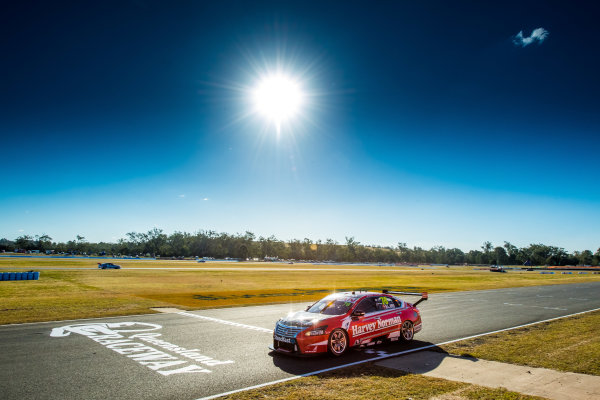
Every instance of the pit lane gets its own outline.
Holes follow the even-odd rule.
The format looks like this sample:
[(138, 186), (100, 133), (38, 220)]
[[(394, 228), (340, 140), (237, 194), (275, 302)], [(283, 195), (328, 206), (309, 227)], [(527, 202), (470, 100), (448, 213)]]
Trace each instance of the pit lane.
[(205, 398), (346, 365), (475, 335), (600, 308), (600, 283), (578, 284), (436, 294), (420, 305), (425, 327), (412, 343), (398, 343), (352, 351), (337, 360), (328, 357), (296, 358), (271, 353), (267, 348), (272, 339), (271, 333), (277, 319), (291, 311), (300, 310), (308, 304), (302, 303), (245, 307), (85, 320), (0, 326), (0, 389), (6, 399), (52, 399), (75, 398), (103, 399), (107, 398), (190, 399)]

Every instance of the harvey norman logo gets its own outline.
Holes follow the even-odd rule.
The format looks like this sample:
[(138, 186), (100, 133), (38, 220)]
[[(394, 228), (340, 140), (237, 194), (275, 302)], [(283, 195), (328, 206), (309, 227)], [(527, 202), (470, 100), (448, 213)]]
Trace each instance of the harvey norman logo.
[[(198, 349), (187, 349), (160, 339), (161, 333), (155, 332), (163, 327), (156, 324), (137, 322), (119, 322), (115, 323), (97, 323), (69, 325), (53, 329), (50, 335), (52, 337), (65, 337), (73, 333), (83, 335), (104, 346), (120, 354), (165, 376), (187, 373), (208, 373), (213, 372), (207, 367), (235, 363), (230, 360), (222, 361), (200, 354)], [(158, 348), (168, 351), (163, 351)]]
[(387, 328), (393, 325), (397, 325), (401, 324), (402, 320), (400, 316), (395, 316), (395, 317), (382, 320), (378, 320), (374, 322), (362, 325), (353, 325), (351, 328), (353, 337), (358, 336), (378, 330), (382, 329)]

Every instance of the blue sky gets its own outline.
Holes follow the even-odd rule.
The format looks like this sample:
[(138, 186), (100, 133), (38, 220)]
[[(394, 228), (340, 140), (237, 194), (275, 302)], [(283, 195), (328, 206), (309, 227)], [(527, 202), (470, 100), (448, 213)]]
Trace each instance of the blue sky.
[[(0, 237), (46, 234), (62, 242), (81, 234), (91, 241), (116, 241), (128, 232), (162, 228), (165, 232), (207, 230), (234, 233), (248, 231), (265, 236), (338, 240), (351, 235), (364, 244), (455, 247), (475, 250), (487, 239), (499, 246), (506, 240), (518, 246), (539, 243), (564, 247), (569, 251), (600, 248), (600, 195), (598, 153), (600, 146), (600, 71), (598, 7), (587, 3), (543, 2), (370, 2), (178, 2), (174, 5), (159, 1), (42, 3), (23, 1), (10, 4), (3, 17), (3, 61), (0, 65), (0, 122), (3, 183), (0, 187)], [(264, 119), (251, 113), (250, 91), (267, 71), (283, 70), (298, 80), (308, 98), (299, 116), (283, 125), (280, 134)]]

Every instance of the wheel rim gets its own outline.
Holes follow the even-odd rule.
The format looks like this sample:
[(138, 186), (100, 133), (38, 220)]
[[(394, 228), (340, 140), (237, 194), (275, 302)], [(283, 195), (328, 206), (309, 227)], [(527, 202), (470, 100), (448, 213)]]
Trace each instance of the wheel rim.
[(332, 333), (330, 341), (330, 344), (332, 352), (336, 354), (340, 354), (343, 353), (346, 348), (347, 342), (345, 334), (341, 331), (340, 332), (339, 330)]
[(405, 340), (412, 340), (413, 336), (414, 336), (413, 327), (412, 323), (409, 321), (405, 321), (402, 326), (402, 335)]

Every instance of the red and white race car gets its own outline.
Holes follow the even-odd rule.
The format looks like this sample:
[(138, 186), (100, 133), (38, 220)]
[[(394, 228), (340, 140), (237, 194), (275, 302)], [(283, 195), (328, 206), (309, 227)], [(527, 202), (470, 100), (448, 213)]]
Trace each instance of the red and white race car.
[[(332, 294), (315, 303), (304, 311), (291, 313), (277, 322), (274, 330), (272, 350), (289, 354), (304, 355), (328, 352), (334, 356), (341, 356), (349, 347), (370, 345), (382, 341), (403, 339), (409, 342), (422, 327), (421, 317), (417, 305), (428, 298), (427, 293), (398, 292), (384, 290), (380, 292), (345, 292)], [(417, 295), (422, 297), (413, 305), (401, 299), (399, 295)]]

